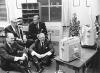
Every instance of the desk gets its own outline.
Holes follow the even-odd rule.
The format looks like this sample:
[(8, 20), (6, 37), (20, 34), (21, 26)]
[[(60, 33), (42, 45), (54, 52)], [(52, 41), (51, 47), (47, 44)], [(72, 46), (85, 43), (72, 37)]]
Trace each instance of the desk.
[(85, 66), (84, 68), (85, 64), (86, 64), (91, 60), (96, 53), (97, 51), (92, 49), (88, 49), (82, 48), (81, 56), (80, 60), (78, 59), (71, 62), (67, 62), (63, 61), (58, 57), (60, 56), (58, 56), (54, 58), (56, 61), (56, 71), (60, 70), (59, 69), (59, 65), (65, 65), (69, 67), (71, 69), (75, 70), (75, 73), (84, 73), (85, 71)]

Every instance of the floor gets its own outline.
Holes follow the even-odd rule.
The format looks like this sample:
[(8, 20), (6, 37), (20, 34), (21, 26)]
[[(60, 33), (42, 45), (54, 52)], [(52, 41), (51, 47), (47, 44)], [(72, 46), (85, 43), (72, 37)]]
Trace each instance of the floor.
[[(87, 68), (86, 73), (100, 73), (100, 63), (96, 63), (96, 65), (91, 67)], [(53, 62), (51, 66), (50, 67), (46, 67), (42, 73), (56, 73), (56, 63), (53, 59)], [(64, 72), (65, 73), (75, 73), (74, 70), (72, 70), (66, 67), (60, 67)], [(58, 48), (58, 43), (54, 43), (55, 46), (54, 46), (56, 53), (57, 56), (58, 54), (58, 50), (59, 46)], [(0, 68), (0, 73), (8, 73), (6, 72), (1, 69)], [(12, 73), (19, 73), (17, 72), (9, 72)], [(34, 70), (32, 73), (36, 73)], [(99, 62), (100, 62), (99, 58), (98, 61)]]
[[(50, 67), (46, 67), (42, 73), (56, 73), (56, 65), (55, 60)], [(98, 68), (90, 68), (86, 70), (86, 73), (100, 73), (100, 67)], [(63, 68), (64, 73), (75, 73), (74, 70), (72, 70), (66, 67), (61, 67), (62, 70)], [(1, 69), (0, 68), (0, 73), (8, 73), (6, 72)], [(9, 73), (18, 73), (20, 72), (16, 72), (12, 71)], [(36, 73), (38, 72), (32, 71), (32, 73)]]

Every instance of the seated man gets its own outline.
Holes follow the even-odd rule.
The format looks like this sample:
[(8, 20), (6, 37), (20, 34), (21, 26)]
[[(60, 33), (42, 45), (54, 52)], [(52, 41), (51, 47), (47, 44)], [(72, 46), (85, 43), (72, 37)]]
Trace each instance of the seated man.
[(40, 33), (37, 40), (34, 42), (36, 43), (34, 43), (30, 46), (29, 51), (31, 53), (32, 59), (36, 66), (38, 72), (41, 73), (43, 70), (43, 66), (46, 65), (50, 64), (51, 62), (51, 58), (52, 60), (54, 52), (53, 45), (51, 43), (51, 41), (50, 41), (46, 39), (45, 40), (45, 35), (42, 33)]
[(9, 25), (9, 26), (5, 28), (5, 34), (9, 33), (13, 33), (14, 36), (17, 41), (20, 45), (24, 45), (24, 41), (25, 42), (28, 40), (26, 38), (22, 38), (24, 37), (23, 32), (19, 27), (18, 24), (17, 20), (13, 20), (11, 21), (11, 25)]
[[(26, 73), (26, 71), (25, 71), (23, 66), (20, 66), (22, 65), (18, 62), (20, 61), (24, 62), (25, 61), (27, 56), (26, 53), (23, 52), (24, 47), (21, 46), (16, 43), (18, 42), (14, 42), (14, 35), (11, 33), (7, 33), (5, 44), (4, 43), (1, 47), (0, 45), (0, 50), (1, 64), (1, 68), (4, 70), (10, 71), (8, 70), (12, 71), (10, 70), (19, 71), (22, 73)], [(18, 54), (22, 53), (21, 54), (21, 55)]]

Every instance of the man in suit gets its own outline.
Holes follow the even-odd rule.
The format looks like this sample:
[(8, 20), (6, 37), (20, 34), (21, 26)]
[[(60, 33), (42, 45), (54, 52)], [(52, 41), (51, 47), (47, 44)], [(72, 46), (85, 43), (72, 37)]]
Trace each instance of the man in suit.
[(9, 24), (9, 26), (5, 28), (5, 33), (8, 33), (9, 32), (14, 34), (14, 37), (22, 39), (22, 35), (23, 37), (22, 33), (23, 34), (21, 30), (20, 28), (19, 30), (19, 28), (16, 21), (15, 20), (13, 21), (12, 19), (11, 24), (10, 26)]
[(39, 15), (34, 15), (33, 20), (34, 21), (30, 23), (29, 28), (30, 38), (33, 38), (31, 39), (36, 40), (39, 33), (44, 33), (47, 39), (48, 34), (47, 36), (47, 30), (45, 24), (46, 23), (39, 22)]
[(23, 32), (19, 27), (17, 21), (18, 20), (13, 20), (11, 21), (11, 25), (9, 25), (9, 26), (5, 28), (5, 34), (9, 33), (10, 32), (11, 34), (12, 32), (15, 38), (18, 42), (19, 44), (24, 45), (25, 45), (24, 41), (25, 42), (28, 40), (25, 38), (23, 38), (24, 34), (23, 36)]
[[(18, 44), (16, 43), (18, 42), (14, 42), (14, 35), (11, 33), (7, 33), (6, 37), (7, 35), (6, 39), (5, 44), (4, 43), (1, 47), (0, 45), (0, 50), (1, 64), (1, 68), (8, 71), (9, 70), (14, 70), (19, 71), (23, 73), (26, 73), (26, 70), (25, 72), (24, 67), (19, 64), (19, 61), (25, 61), (26, 57), (27, 57), (26, 53), (23, 52), (24, 47), (23, 47)], [(19, 55), (19, 52), (21, 52), (21, 55)]]
[(48, 65), (51, 64), (51, 59), (52, 59), (54, 55), (54, 51), (53, 46), (51, 42), (52, 41), (50, 41), (47, 39), (45, 39), (45, 34), (44, 33), (40, 33), (38, 36), (38, 38), (39, 39), (35, 40), (35, 42), (30, 46), (29, 51), (32, 57), (33, 61), (34, 62), (38, 72), (41, 73), (43, 71), (43, 67), (44, 65)]

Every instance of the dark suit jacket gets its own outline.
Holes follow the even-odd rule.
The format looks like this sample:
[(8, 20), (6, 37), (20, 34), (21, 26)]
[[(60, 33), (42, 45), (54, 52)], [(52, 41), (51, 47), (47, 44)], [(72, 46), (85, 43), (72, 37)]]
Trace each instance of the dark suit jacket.
[(30, 46), (29, 51), (32, 52), (33, 50), (39, 54), (43, 54), (49, 51), (53, 52), (51, 53), (53, 54), (54, 53), (54, 49), (52, 44), (51, 41), (47, 40), (47, 38), (44, 42), (44, 45), (42, 47), (40, 41), (38, 39), (34, 41), (36, 42), (34, 43)]
[(37, 34), (42, 33), (44, 33), (47, 37), (47, 30), (45, 24), (46, 23), (39, 22), (39, 28), (38, 30), (37, 25), (32, 22), (29, 26), (29, 30), (30, 38), (32, 38), (34, 40), (38, 39), (37, 38)]
[[(20, 38), (20, 35), (22, 40), (23, 38), (23, 34), (21, 29), (18, 30), (21, 32), (15, 32), (10, 24), (9, 26), (5, 28), (5, 33), (8, 33), (9, 32), (14, 34), (14, 37), (16, 37)], [(14, 28), (17, 29), (19, 28)]]
[(5, 66), (9, 64), (14, 62), (14, 57), (19, 55), (19, 51), (23, 51), (24, 47), (23, 47), (18, 44), (17, 43), (16, 41), (10, 48), (9, 45), (6, 43), (1, 46), (0, 47), (0, 52), (1, 62), (1, 66)]

